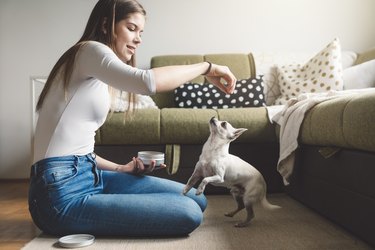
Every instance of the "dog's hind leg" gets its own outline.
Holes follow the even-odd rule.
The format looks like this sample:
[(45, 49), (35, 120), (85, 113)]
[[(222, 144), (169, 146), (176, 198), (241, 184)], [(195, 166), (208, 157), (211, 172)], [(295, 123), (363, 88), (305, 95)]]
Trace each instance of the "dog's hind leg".
[(243, 194), (244, 192), (242, 187), (232, 187), (230, 191), (237, 204), (237, 209), (234, 210), (230, 212), (226, 213), (225, 212), (225, 216), (230, 217), (232, 217), (240, 211), (245, 208), (245, 205), (243, 201)]
[(259, 200), (260, 199), (256, 196), (251, 196), (247, 190), (244, 194), (243, 199), (244, 204), (247, 212), (247, 216), (245, 220), (242, 222), (236, 224), (235, 226), (238, 227), (245, 227), (249, 225), (251, 220), (255, 217), (254, 211), (253, 208), (253, 204), (256, 204)]
[(249, 225), (251, 220), (254, 218), (254, 213), (253, 208), (251, 204), (247, 204), (245, 205), (246, 207), (247, 213), (247, 217), (245, 221), (237, 223), (236, 225), (235, 223), (235, 227), (245, 227)]

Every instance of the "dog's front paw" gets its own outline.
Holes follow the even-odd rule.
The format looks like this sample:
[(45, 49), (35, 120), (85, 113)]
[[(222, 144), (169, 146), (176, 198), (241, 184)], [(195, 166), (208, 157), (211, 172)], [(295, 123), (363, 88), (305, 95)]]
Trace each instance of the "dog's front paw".
[(185, 195), (189, 192), (190, 188), (189, 187), (185, 187), (182, 192), (183, 195)]
[(196, 195), (201, 195), (204, 191), (204, 187), (199, 187), (196, 192)]
[(203, 180), (198, 187), (196, 193), (196, 195), (199, 195), (203, 193), (205, 189), (207, 182), (204, 180)]

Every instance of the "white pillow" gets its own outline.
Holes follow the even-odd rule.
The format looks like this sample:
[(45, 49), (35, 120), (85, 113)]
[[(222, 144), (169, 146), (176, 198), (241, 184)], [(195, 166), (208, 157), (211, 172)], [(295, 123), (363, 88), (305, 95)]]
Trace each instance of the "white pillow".
[(296, 64), (291, 64), (278, 67), (278, 82), (281, 95), (276, 99), (275, 104), (280, 105), (286, 104), (288, 100), (297, 96), (303, 93), (318, 93), (333, 90), (342, 90), (343, 88), (342, 66), (341, 55), (341, 49), (339, 39), (336, 38), (321, 51), (312, 58), (304, 65)]
[(353, 66), (358, 56), (358, 54), (356, 52), (352, 51), (342, 51), (341, 56), (342, 54), (342, 68), (345, 69), (350, 67)]
[[(126, 92), (122, 91), (118, 91), (112, 104), (111, 110), (115, 112), (124, 112), (128, 110), (129, 104), (129, 94)], [(137, 109), (144, 109), (149, 108), (156, 109), (158, 108), (153, 100), (150, 96), (144, 95), (136, 95), (136, 100), (137, 100), (134, 104), (134, 108)]]
[(348, 68), (343, 71), (344, 90), (345, 89), (355, 89), (364, 88), (375, 87), (375, 58), (374, 60), (368, 61)]

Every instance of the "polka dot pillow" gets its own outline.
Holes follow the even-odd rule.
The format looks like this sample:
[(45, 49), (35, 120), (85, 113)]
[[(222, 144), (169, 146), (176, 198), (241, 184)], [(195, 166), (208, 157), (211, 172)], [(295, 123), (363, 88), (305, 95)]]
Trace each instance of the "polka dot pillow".
[(222, 92), (218, 88), (211, 84), (186, 83), (175, 90), (174, 96), (175, 98), (175, 106), (182, 108), (214, 108), (212, 109), (224, 108), (259, 107), (265, 105), (263, 89), (264, 89), (263, 85), (262, 76), (254, 78), (245, 79), (237, 81), (234, 93), (230, 95)]
[(277, 68), (278, 74), (278, 82), (281, 94), (275, 101), (275, 105), (286, 104), (288, 100), (297, 96), (303, 93), (315, 93), (326, 92), (332, 90), (343, 90), (343, 82), (341, 56), (341, 50), (339, 40), (335, 39), (314, 57), (308, 61), (305, 65), (295, 64), (285, 65)]

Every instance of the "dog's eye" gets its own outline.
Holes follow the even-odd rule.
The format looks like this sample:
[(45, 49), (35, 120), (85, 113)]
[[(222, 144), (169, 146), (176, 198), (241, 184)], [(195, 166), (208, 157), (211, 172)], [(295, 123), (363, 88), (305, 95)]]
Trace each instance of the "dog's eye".
[(226, 128), (227, 124), (226, 122), (222, 122), (221, 125), (223, 128)]

